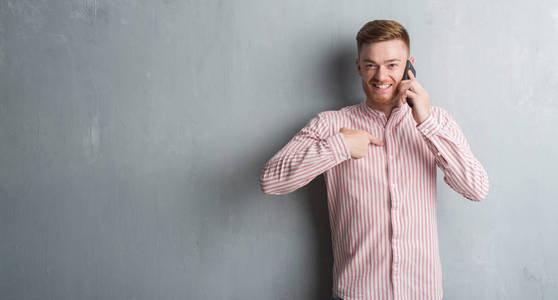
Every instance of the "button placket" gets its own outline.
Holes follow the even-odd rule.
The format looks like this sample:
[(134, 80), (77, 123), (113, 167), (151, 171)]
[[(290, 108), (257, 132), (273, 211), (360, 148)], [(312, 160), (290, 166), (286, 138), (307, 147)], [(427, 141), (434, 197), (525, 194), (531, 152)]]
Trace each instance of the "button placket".
[[(386, 142), (386, 152), (387, 164), (386, 162), (388, 177), (388, 183), (391, 205), (391, 224), (392, 232), (391, 241), (392, 263), (392, 282), (395, 294), (400, 276), (400, 267), (401, 261), (399, 253), (400, 243), (400, 232), (398, 224), (400, 216), (399, 215), (399, 203), (395, 196), (398, 188), (396, 181), (396, 172), (394, 156), (391, 147), (388, 147)], [(387, 142), (389, 133), (388, 132), (389, 128), (386, 125), (384, 132), (385, 139)]]

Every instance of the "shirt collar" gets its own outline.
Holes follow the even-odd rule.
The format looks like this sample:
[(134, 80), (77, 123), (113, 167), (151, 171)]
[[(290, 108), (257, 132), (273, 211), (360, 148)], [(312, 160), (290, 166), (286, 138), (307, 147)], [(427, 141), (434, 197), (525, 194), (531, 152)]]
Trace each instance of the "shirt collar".
[[(361, 103), (360, 105), (362, 110), (368, 115), (377, 118), (385, 117), (385, 115), (382, 111), (372, 108), (366, 104), (366, 97)], [(398, 118), (398, 120), (401, 116), (405, 115), (410, 108), (409, 106), (404, 104), (405, 105), (403, 105), (399, 107), (394, 107), (391, 113), (393, 116), (390, 117)]]

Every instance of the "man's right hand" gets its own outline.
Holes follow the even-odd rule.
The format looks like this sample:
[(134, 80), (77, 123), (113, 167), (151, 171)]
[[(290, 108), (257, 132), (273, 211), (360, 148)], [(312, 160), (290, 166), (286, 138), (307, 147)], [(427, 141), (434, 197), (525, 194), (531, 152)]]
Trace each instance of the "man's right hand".
[(367, 154), (368, 150), (368, 145), (372, 143), (379, 146), (383, 146), (384, 145), (383, 141), (373, 136), (366, 131), (362, 130), (353, 130), (342, 127), (340, 131), (343, 135), (346, 141), (349, 148), (352, 159), (358, 159), (363, 157)]

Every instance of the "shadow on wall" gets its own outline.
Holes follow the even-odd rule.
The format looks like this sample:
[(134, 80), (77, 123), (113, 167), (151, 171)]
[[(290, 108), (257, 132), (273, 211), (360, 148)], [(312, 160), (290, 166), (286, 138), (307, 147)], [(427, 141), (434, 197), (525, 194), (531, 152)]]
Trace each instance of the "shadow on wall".
[[(331, 237), (326, 187), (323, 173), (303, 187), (299, 189), (304, 191), (307, 215), (311, 218), (316, 238), (310, 248), (318, 249), (314, 257), (314, 261), (308, 264), (314, 268), (313, 272), (315, 276), (314, 280), (308, 280), (316, 284), (310, 289), (314, 289), (314, 293), (311, 299), (331, 299), (333, 262)], [(333, 50), (327, 57), (325, 61), (318, 65), (315, 72), (323, 86), (328, 92), (334, 102), (332, 110), (361, 102), (364, 98), (355, 64), (356, 51), (352, 45)], [(264, 158), (259, 169), (255, 170), (258, 178), (265, 162), (289, 141), (294, 135), (281, 138), (284, 143), (273, 149), (266, 147), (265, 151), (271, 149), (272, 152), (261, 154)], [(270, 132), (275, 136), (282, 136), (284, 132), (297, 132), (310, 120), (298, 120), (303, 125), (296, 129), (288, 128), (278, 128), (278, 133)], [(315, 116), (319, 111), (314, 112)]]
[(327, 194), (323, 175), (319, 175), (303, 189), (305, 189), (307, 214), (311, 217), (314, 228), (313, 228), (316, 238), (314, 241), (313, 249), (319, 249), (314, 258), (314, 262), (315, 285), (315, 293), (313, 299), (328, 299), (331, 297), (332, 283), (333, 259), (330, 226), (327, 202)]
[(362, 90), (361, 79), (358, 74), (357, 68), (355, 62), (357, 56), (356, 45), (356, 41), (354, 45), (341, 45), (336, 49), (332, 50), (330, 55), (326, 57), (316, 72), (317, 76), (321, 76), (320, 80), (327, 89), (333, 100), (336, 109), (349, 105), (355, 104), (364, 100), (365, 95)]

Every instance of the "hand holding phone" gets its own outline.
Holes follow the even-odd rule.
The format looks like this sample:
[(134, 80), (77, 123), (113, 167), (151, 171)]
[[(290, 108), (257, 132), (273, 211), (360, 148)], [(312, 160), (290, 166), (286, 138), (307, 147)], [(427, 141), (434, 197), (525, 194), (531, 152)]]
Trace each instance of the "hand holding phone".
[[(403, 77), (403, 80), (407, 80), (409, 79), (408, 74), (408, 70), (412, 70), (411, 71), (416, 78), (416, 72), (413, 66), (410, 61), (411, 60), (407, 60), (407, 61)], [(408, 104), (412, 109), (413, 105), (411, 98), (407, 97), (407, 102)]]

